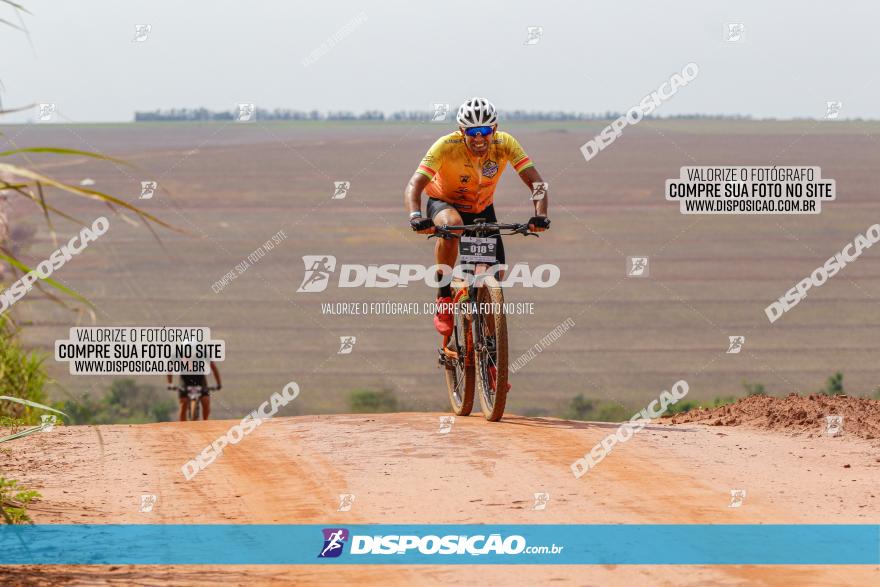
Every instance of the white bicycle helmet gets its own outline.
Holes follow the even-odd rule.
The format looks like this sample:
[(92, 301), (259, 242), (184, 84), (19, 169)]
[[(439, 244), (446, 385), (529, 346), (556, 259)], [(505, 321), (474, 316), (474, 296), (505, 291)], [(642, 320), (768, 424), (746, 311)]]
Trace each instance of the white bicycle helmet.
[(473, 97), (462, 104), (459, 109), (457, 115), (457, 121), (459, 125), (465, 128), (483, 126), (489, 126), (494, 125), (497, 121), (497, 112), (494, 105), (485, 98)]

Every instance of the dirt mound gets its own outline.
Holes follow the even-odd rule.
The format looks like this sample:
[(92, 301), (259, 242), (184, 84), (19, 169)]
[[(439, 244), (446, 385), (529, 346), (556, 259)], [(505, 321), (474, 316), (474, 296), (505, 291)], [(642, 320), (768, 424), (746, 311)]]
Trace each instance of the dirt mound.
[(811, 395), (804, 397), (793, 393), (786, 397), (750, 396), (734, 403), (716, 408), (699, 408), (667, 418), (673, 424), (697, 422), (715, 426), (747, 426), (774, 431), (805, 432), (812, 436), (834, 434), (834, 429), (829, 429), (828, 416), (843, 416), (839, 426), (841, 435), (852, 435), (868, 439), (880, 438), (880, 400), (842, 396)]

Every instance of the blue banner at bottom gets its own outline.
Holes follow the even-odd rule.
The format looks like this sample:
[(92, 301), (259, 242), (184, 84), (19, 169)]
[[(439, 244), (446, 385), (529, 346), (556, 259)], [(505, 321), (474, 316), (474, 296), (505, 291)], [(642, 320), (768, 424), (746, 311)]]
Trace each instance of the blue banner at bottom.
[(880, 525), (355, 525), (322, 525), (45, 525), (0, 527), (0, 564), (297, 564), (593, 564), (820, 565), (880, 565)]

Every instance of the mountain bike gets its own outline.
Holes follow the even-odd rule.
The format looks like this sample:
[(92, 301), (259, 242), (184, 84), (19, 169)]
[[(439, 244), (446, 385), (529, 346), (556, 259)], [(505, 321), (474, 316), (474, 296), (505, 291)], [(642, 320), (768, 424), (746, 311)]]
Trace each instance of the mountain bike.
[(189, 421), (195, 421), (199, 419), (201, 402), (200, 400), (205, 391), (216, 391), (218, 388), (214, 386), (186, 386), (185, 388), (181, 386), (169, 385), (166, 389), (178, 391), (186, 391), (188, 404), (187, 409), (187, 416)]
[[(539, 236), (529, 230), (527, 224), (488, 223), (477, 218), (472, 225), (439, 225), (428, 238), (459, 239), (459, 261), (462, 277), (454, 277), (451, 283), (453, 306), (453, 332), (444, 338), (439, 353), (439, 365), (445, 369), (445, 377), (452, 410), (457, 415), (468, 416), (473, 408), (475, 387), (479, 389), (480, 405), (486, 419), (495, 422), (501, 420), (505, 408), (508, 388), (508, 354), (507, 323), (504, 311), (504, 298), (501, 286), (490, 267), (496, 264), (496, 236), (519, 234), (526, 236)], [(452, 231), (464, 231), (461, 236)]]

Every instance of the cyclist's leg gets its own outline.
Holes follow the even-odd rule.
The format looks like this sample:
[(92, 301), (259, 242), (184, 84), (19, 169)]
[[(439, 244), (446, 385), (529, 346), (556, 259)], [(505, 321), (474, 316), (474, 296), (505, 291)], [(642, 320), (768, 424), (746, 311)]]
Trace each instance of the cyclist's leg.
[[(463, 224), (462, 215), (450, 204), (430, 197), (427, 206), (427, 214), (433, 221), (436, 226), (449, 225), (459, 225)], [(457, 240), (438, 238), (435, 247), (435, 260), (438, 265), (446, 265), (454, 268), (457, 257), (458, 251), (458, 244)], [(461, 231), (456, 231), (460, 234)]]
[(201, 408), (203, 419), (208, 421), (210, 412), (210, 394), (204, 393), (200, 398)]
[[(455, 267), (458, 251), (458, 239), (450, 239), (438, 238), (435, 247), (435, 261), (438, 266), (436, 278), (440, 284), (437, 297), (438, 310), (434, 318), (434, 324), (437, 331), (444, 336), (449, 336), (453, 329), (454, 320), (451, 306), (452, 298), (451, 283), (452, 275), (448, 274), (451, 269), (445, 270), (438, 267)], [(429, 198), (427, 206), (427, 213), (436, 226), (447, 225), (461, 225), (463, 221), (458, 211), (448, 203), (433, 198)]]
[(187, 415), (188, 401), (186, 397), (182, 397), (184, 398), (179, 398), (179, 421), (183, 422), (187, 420)]

